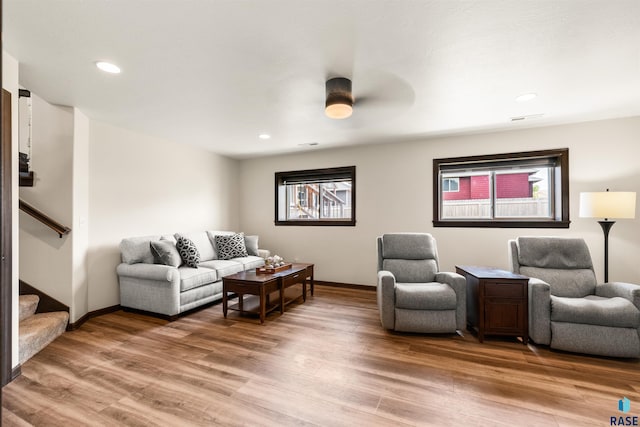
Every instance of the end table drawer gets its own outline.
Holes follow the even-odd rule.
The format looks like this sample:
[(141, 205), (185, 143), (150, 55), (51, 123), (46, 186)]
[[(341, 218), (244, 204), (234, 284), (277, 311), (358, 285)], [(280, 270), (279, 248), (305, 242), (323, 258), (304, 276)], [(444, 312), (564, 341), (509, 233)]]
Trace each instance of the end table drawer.
[(485, 283), (485, 297), (491, 297), (514, 298), (521, 298), (526, 297), (526, 285), (509, 283)]

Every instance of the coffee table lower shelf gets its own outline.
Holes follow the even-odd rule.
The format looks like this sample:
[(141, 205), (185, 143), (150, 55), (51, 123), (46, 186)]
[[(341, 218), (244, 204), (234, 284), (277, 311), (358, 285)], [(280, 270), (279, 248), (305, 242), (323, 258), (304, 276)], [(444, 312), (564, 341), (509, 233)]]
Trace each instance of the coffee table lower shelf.
[[(227, 310), (237, 311), (243, 314), (247, 314), (260, 316), (260, 297), (256, 295), (245, 295), (243, 296), (237, 296), (238, 302), (228, 304)], [(304, 303), (304, 297), (302, 293), (287, 288), (284, 292), (284, 305), (285, 307), (291, 304), (302, 300)], [(265, 303), (265, 315), (266, 315), (280, 308), (278, 293), (269, 294)], [(231, 297), (230, 299), (232, 302), (235, 297)], [(240, 301), (242, 298), (242, 304)]]
[(304, 294), (302, 294), (298, 291), (289, 289), (285, 289), (284, 292), (284, 305), (285, 307), (292, 303), (302, 300), (302, 302), (306, 301)]
[[(247, 295), (243, 296), (238, 296), (239, 299), (242, 298), (242, 303), (239, 301), (230, 305), (228, 305), (227, 309), (244, 313), (254, 314), (260, 316), (260, 297), (255, 295)], [(279, 303), (272, 301), (268, 301), (265, 305), (265, 315), (279, 308)]]

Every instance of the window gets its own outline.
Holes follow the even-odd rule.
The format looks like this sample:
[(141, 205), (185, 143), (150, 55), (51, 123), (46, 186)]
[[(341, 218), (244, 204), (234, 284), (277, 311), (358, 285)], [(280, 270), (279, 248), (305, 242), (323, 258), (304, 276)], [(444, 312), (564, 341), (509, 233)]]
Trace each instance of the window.
[(538, 228), (569, 228), (569, 214), (568, 149), (538, 151), (480, 156), (439, 159), (433, 159), (433, 180), (434, 216), (433, 223), (435, 227), (505, 227)]
[(275, 225), (328, 225), (355, 226), (355, 166), (346, 167), (282, 172), (275, 173)]
[(443, 178), (442, 183), (442, 191), (445, 192), (458, 192), (459, 190), (459, 178), (455, 177), (457, 178)]

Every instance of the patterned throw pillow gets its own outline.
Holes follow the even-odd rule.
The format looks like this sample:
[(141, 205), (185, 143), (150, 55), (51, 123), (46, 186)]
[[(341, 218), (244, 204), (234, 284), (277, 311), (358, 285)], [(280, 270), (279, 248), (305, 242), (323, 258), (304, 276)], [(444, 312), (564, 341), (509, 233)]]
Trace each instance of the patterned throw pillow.
[(237, 234), (225, 236), (225, 235), (215, 235), (216, 248), (218, 259), (226, 260), (238, 257), (244, 257), (248, 256), (244, 240), (244, 233)]
[(180, 236), (177, 240), (176, 247), (184, 263), (190, 267), (197, 268), (200, 260), (200, 254), (192, 240)]

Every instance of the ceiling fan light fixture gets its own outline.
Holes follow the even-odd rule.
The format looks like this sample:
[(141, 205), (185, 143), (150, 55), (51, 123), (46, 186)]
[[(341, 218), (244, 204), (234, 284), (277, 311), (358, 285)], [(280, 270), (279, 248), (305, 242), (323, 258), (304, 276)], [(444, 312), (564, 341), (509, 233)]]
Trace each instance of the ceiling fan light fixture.
[(326, 83), (326, 94), (325, 113), (329, 118), (336, 119), (342, 119), (350, 117), (353, 111), (353, 105), (352, 84), (350, 79), (338, 77), (330, 79)]
[(327, 105), (325, 109), (325, 113), (329, 118), (336, 119), (344, 119), (350, 117), (352, 114), (352, 106), (348, 104), (344, 103), (334, 103), (336, 104)]

